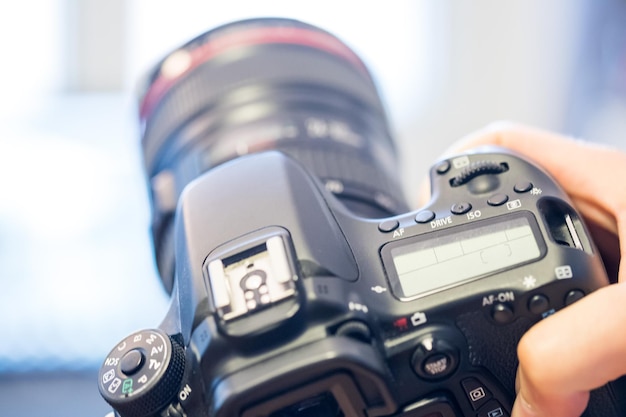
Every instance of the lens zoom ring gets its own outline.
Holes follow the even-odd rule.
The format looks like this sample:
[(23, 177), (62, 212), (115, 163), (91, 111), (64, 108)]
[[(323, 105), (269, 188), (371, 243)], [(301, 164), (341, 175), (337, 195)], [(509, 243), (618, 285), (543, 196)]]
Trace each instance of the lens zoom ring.
[[(337, 180), (344, 184), (358, 189), (360, 195), (367, 196), (369, 200), (376, 200), (375, 202), (394, 214), (406, 211), (401, 185), (394, 180), (395, 176), (382, 172), (378, 166), (365, 155), (357, 151), (338, 152), (335, 148), (331, 153), (328, 149), (299, 146), (290, 146), (278, 148), (283, 151), (301, 163), (322, 180)], [(381, 195), (377, 198), (376, 193)], [(336, 194), (341, 195), (341, 191)]]
[[(246, 59), (246, 66), (235, 61), (231, 63), (225, 59), (212, 61), (198, 68), (180, 81), (163, 99), (147, 122), (143, 143), (146, 164), (151, 172), (168, 138), (189, 120), (202, 112), (207, 112), (210, 116), (210, 109), (224, 94), (246, 85), (289, 84), (298, 84), (319, 85), (325, 88), (335, 89), (344, 95), (355, 98), (366, 103), (384, 114), (384, 112), (371, 79), (356, 75), (354, 70), (337, 58), (305, 48), (281, 45), (267, 45), (255, 54)], [(291, 65), (279, 66), (274, 62), (289, 62)]]

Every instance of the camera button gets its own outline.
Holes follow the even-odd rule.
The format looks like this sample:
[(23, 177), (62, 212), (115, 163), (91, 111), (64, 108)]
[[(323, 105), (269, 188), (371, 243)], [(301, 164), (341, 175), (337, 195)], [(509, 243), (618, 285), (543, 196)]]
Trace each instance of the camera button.
[(498, 303), (493, 306), (492, 312), (492, 317), (497, 323), (502, 324), (506, 324), (512, 321), (515, 317), (513, 309), (511, 306), (505, 303)]
[(121, 372), (128, 376), (130, 376), (134, 374), (140, 370), (146, 359), (144, 354), (138, 347), (129, 351), (124, 354), (120, 361), (120, 368)]
[(384, 233), (388, 233), (393, 231), (399, 227), (399, 222), (396, 220), (386, 220), (382, 222), (378, 225), (379, 232), (380, 231)]
[(518, 193), (524, 193), (530, 191), (534, 186), (531, 182), (527, 181), (519, 181), (521, 182), (517, 182), (514, 186), (514, 191)]
[(415, 220), (416, 222), (421, 224), (429, 222), (435, 218), (435, 213), (429, 210), (423, 210), (416, 214)]
[(468, 202), (461, 202), (453, 205), (450, 210), (453, 214), (460, 215), (464, 214), (470, 211), (472, 207), (472, 205)]
[(501, 403), (495, 400), (491, 400), (482, 407), (478, 412), (477, 417), (508, 417), (510, 416)]
[(476, 378), (465, 378), (461, 383), (464, 390), (469, 400), (471, 405), (474, 410), (478, 410), (493, 397), (491, 393), (484, 384), (483, 384)]
[(444, 340), (430, 337), (422, 339), (413, 355), (412, 360), (413, 369), (421, 377), (428, 380), (434, 380), (444, 378), (452, 374), (456, 369), (459, 361), (458, 356), (458, 351), (450, 344)]
[(450, 162), (447, 160), (445, 161), (443, 161), (436, 166), (436, 172), (441, 175), (445, 174), (446, 173), (450, 170), (451, 166)]
[(583, 291), (579, 290), (571, 290), (566, 294), (564, 302), (566, 306), (568, 306), (583, 298), (585, 295)]
[(499, 206), (505, 204), (508, 200), (509, 199), (508, 195), (504, 194), (498, 193), (489, 198), (487, 202), (490, 206)]
[(537, 294), (530, 298), (528, 303), (528, 307), (530, 311), (534, 314), (542, 314), (549, 310), (550, 306), (549, 300), (547, 296), (541, 294)]
[(448, 375), (451, 371), (452, 367), (452, 361), (449, 355), (442, 353), (437, 353), (425, 359), (422, 363), (422, 372), (433, 378), (437, 378)]

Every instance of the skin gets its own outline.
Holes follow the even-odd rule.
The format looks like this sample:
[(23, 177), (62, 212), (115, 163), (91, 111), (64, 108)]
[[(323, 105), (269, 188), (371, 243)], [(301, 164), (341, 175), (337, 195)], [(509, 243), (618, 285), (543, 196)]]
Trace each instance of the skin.
[(517, 383), (518, 394), (513, 409), (512, 417), (579, 417), (587, 406), (590, 391), (626, 374), (626, 289), (626, 268), (619, 268), (619, 261), (626, 252), (626, 244), (620, 247), (618, 238), (626, 242), (626, 188), (623, 183), (626, 173), (626, 154), (615, 149), (572, 139), (525, 126), (498, 123), (472, 134), (458, 142), (449, 152), (457, 153), (483, 145), (502, 146), (513, 150), (540, 165), (560, 183), (584, 218), (600, 249), (608, 271), (615, 283), (593, 293), (576, 303), (541, 321), (525, 334), (518, 346), (519, 365)]

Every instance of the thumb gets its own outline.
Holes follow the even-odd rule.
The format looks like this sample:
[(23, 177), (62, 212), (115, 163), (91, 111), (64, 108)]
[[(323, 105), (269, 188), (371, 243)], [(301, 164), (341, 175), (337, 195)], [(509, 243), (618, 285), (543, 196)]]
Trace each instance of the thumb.
[(626, 301), (626, 283), (621, 283), (608, 286), (594, 292), (572, 305), (538, 323), (523, 336), (518, 346), (518, 354), (520, 362), (518, 375), (519, 391), (514, 407), (512, 417), (579, 417), (584, 410), (589, 398), (589, 392), (621, 376), (626, 374), (626, 362), (622, 359), (626, 348), (626, 334), (623, 330), (623, 325), (626, 321), (626, 309), (621, 308)]
[(543, 398), (530, 388), (530, 384), (525, 377), (524, 372), (518, 372), (518, 381), (520, 388), (512, 410), (512, 417), (542, 417), (546, 416), (555, 417), (578, 417), (584, 412), (589, 400), (589, 392), (584, 391), (567, 394), (558, 395), (554, 395), (550, 397)]

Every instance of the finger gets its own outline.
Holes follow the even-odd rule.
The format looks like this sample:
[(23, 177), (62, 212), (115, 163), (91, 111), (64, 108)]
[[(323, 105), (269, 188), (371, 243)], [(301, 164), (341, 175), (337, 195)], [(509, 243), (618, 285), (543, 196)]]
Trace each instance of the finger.
[[(538, 410), (534, 402), (530, 401), (526, 398), (529, 394), (527, 390), (519, 392), (512, 409), (512, 417), (540, 417), (548, 415), (551, 417), (565, 416), (570, 417), (579, 417), (584, 411), (588, 403), (590, 394), (587, 392), (580, 392), (569, 395), (564, 395), (549, 399), (551, 405), (554, 404), (559, 406), (558, 416), (550, 411)], [(521, 380), (524, 375), (520, 375)]]
[(421, 182), (421, 185), (419, 186), (418, 193), (418, 197), (417, 201), (418, 203), (418, 207), (421, 207), (427, 204), (431, 198), (431, 195), (430, 182), (428, 178), (424, 178)]
[(545, 169), (556, 178), (571, 198), (584, 207), (591, 219), (605, 228), (617, 233), (615, 214), (626, 208), (626, 199), (618, 181), (612, 181), (618, 172), (626, 167), (626, 154), (612, 148), (586, 142), (573, 140), (557, 134), (525, 126), (498, 123), (467, 136), (447, 151), (457, 153), (483, 145), (492, 145), (505, 147), (521, 154)]
[(626, 374), (626, 362), (623, 358), (626, 351), (626, 335), (621, 328), (626, 321), (626, 309), (621, 308), (626, 302), (626, 284), (615, 284), (592, 293), (575, 304), (540, 322), (524, 335), (518, 347), (518, 355), (520, 360), (519, 375), (519, 392), (513, 417), (573, 417), (581, 414), (587, 402), (589, 391), (599, 387), (621, 376)]
[(594, 229), (594, 234), (603, 235), (602, 243), (608, 241), (602, 251), (611, 259), (607, 259), (608, 265), (617, 265), (619, 258), (626, 258), (626, 245), (618, 246), (615, 239), (606, 240), (607, 235), (626, 236), (626, 194), (622, 190), (621, 177), (619, 173), (626, 169), (626, 154), (616, 149), (586, 142), (573, 140), (557, 134), (529, 127), (507, 123), (498, 123), (465, 137), (446, 152), (457, 153), (482, 145), (493, 145), (509, 148), (544, 168), (556, 179), (573, 201), (575, 205)]

